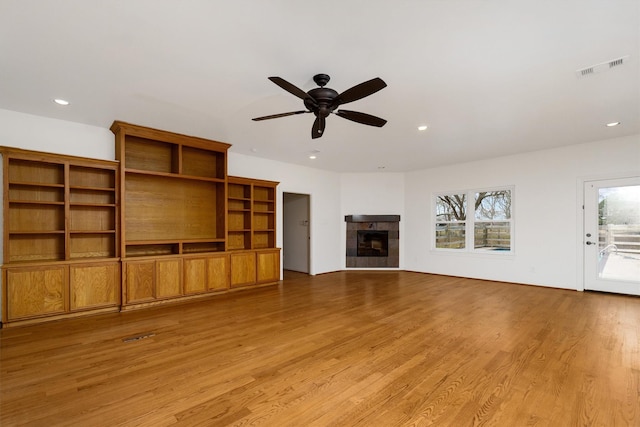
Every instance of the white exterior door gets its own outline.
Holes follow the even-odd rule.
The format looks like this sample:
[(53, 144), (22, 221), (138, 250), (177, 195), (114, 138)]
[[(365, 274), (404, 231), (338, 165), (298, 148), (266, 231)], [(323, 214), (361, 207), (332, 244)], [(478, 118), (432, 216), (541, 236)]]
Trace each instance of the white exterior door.
[(584, 224), (583, 237), (584, 259), (584, 289), (636, 295), (640, 295), (640, 177), (610, 180), (588, 181), (584, 182)]

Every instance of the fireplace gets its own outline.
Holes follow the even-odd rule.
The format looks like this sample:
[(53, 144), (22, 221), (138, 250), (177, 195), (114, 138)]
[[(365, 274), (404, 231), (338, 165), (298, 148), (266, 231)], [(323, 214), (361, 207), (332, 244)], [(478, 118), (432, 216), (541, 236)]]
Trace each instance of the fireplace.
[(367, 257), (371, 256), (376, 257), (384, 257), (388, 256), (388, 231), (379, 231), (357, 230), (357, 257)]
[(346, 267), (351, 268), (399, 268), (399, 215), (345, 215), (346, 227)]

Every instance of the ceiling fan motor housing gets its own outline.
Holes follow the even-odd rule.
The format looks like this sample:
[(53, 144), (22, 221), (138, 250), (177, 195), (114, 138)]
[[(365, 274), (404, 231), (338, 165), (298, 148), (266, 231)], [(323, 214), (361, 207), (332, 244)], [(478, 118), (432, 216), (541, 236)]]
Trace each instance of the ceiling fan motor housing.
[(334, 100), (340, 95), (335, 90), (323, 87), (311, 89), (307, 94), (310, 96), (304, 100), (305, 107), (309, 110), (313, 112), (316, 116), (320, 114), (324, 117), (326, 117), (338, 107), (339, 103), (334, 103)]

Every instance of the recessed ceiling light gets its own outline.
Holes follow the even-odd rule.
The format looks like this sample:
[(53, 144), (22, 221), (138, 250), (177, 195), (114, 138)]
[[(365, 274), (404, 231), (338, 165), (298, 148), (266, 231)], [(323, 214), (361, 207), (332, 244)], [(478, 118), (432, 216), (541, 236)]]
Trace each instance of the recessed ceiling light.
[(621, 122), (611, 122), (606, 124), (607, 127), (613, 127), (621, 124)]
[(256, 148), (251, 148), (250, 151), (254, 153), (255, 153), (259, 150)]
[(309, 159), (313, 159), (312, 160), (317, 158), (316, 155), (311, 155), (310, 154)]
[(57, 98), (58, 99), (54, 99), (54, 102), (59, 105), (65, 106), (69, 105), (69, 101), (63, 99)]
[(420, 125), (422, 126), (418, 126), (418, 130), (421, 131), (427, 130), (428, 126), (426, 125)]

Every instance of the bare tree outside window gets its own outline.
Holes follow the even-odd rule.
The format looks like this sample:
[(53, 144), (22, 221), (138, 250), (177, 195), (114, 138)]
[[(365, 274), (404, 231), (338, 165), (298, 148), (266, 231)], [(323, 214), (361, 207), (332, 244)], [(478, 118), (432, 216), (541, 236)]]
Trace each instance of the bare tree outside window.
[(475, 204), (475, 216), (476, 220), (502, 220), (511, 218), (511, 190), (502, 190), (500, 191), (482, 192), (476, 193)]

